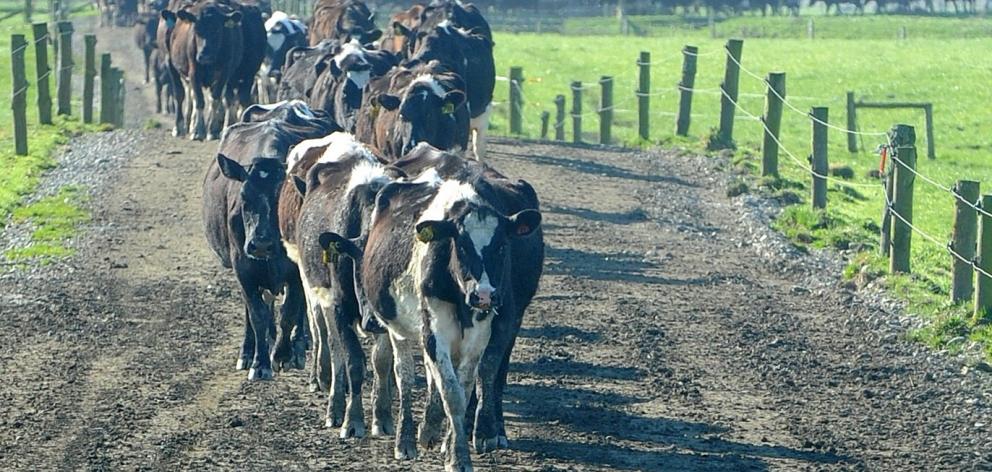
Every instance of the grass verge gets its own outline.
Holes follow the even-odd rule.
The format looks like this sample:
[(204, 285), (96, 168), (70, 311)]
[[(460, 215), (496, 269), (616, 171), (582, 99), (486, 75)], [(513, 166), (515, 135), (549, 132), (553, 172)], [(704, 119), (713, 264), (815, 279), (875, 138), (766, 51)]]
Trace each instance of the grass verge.
[(44, 263), (57, 258), (66, 257), (72, 255), (72, 249), (67, 247), (66, 243), (73, 235), (79, 225), (89, 221), (91, 215), (81, 207), (86, 200), (86, 194), (78, 187), (67, 186), (60, 189), (58, 193), (29, 204), (18, 207), (13, 211), (12, 218), (13, 223), (28, 223), (33, 230), (27, 245), (5, 251), (4, 256), (13, 261), (21, 261), (27, 259), (37, 259)]

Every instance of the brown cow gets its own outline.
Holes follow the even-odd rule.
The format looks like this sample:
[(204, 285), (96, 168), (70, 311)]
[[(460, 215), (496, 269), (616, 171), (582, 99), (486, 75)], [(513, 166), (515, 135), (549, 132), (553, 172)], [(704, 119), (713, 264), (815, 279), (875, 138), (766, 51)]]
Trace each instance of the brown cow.
[(390, 51), (405, 58), (408, 54), (409, 40), (409, 32), (418, 30), (421, 23), (421, 19), (424, 9), (424, 5), (414, 5), (408, 10), (396, 13), (392, 16), (389, 30), (385, 32), (380, 42), (380, 48), (384, 50)]
[(359, 0), (316, 0), (309, 26), (309, 45), (315, 46), (325, 39), (339, 39), (343, 44), (356, 38), (362, 45), (367, 45), (377, 41), (383, 33), (375, 25), (373, 15), (365, 4)]
[[(163, 10), (161, 14), (166, 23), (169, 37), (167, 42), (176, 101), (174, 136), (180, 136), (189, 132), (190, 139), (217, 139), (224, 124), (225, 117), (223, 100), (225, 89), (237, 71), (242, 58), (243, 36), (240, 24), (242, 13), (224, 4), (209, 0), (202, 0), (191, 6), (177, 11)], [(189, 120), (192, 125), (188, 127), (183, 111), (184, 98), (191, 101)], [(203, 89), (210, 89), (210, 107), (206, 110), (208, 123), (204, 123), (204, 110), (207, 106)], [(237, 103), (226, 103), (227, 107), (237, 106)]]

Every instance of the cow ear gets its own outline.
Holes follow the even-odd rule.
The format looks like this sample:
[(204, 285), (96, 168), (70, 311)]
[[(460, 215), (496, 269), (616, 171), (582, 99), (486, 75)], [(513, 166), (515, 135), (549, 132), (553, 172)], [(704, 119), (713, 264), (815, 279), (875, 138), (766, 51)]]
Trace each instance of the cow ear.
[(376, 100), (378, 104), (387, 110), (392, 111), (398, 109), (401, 103), (401, 99), (394, 95), (387, 94), (383, 94), (378, 96)]
[(398, 36), (407, 36), (411, 34), (411, 30), (398, 21), (394, 21), (392, 25), (394, 34)]
[(330, 232), (326, 232), (318, 235), (318, 242), (323, 251), (324, 264), (337, 262), (340, 255), (345, 255), (355, 260), (360, 259), (363, 255), (363, 250), (354, 240), (346, 238), (336, 233)]
[(533, 233), (541, 225), (542, 216), (540, 212), (532, 209), (528, 209), (517, 213), (509, 217), (510, 224), (509, 227), (509, 232), (511, 236), (516, 236), (520, 237), (527, 236)]
[(455, 90), (449, 92), (444, 96), (442, 108), (444, 112), (449, 114), (454, 112), (454, 110), (461, 106), (465, 100), (465, 95), (463, 92)]
[(423, 243), (429, 243), (453, 237), (458, 233), (454, 223), (445, 220), (437, 221), (428, 220), (417, 223), (416, 228), (416, 236), (417, 240)]
[(180, 19), (191, 23), (195, 23), (197, 21), (196, 16), (186, 10), (179, 10), (175, 15)]
[(381, 30), (376, 29), (369, 32), (365, 35), (368, 44), (377, 41), (381, 38), (383, 34)]
[(161, 10), (160, 16), (166, 23), (167, 27), (171, 28), (176, 24), (177, 18), (175, 13), (169, 10)]
[(228, 178), (236, 181), (243, 182), (248, 179), (248, 174), (245, 168), (236, 162), (221, 154), (217, 154), (217, 163), (223, 175)]
[(301, 197), (305, 196), (307, 188), (306, 183), (303, 179), (298, 176), (292, 176), (294, 186), (298, 193)]
[(339, 68), (336, 60), (331, 60), (327, 62), (330, 69), (331, 74), (335, 77), (339, 77), (342, 75), (343, 71)]

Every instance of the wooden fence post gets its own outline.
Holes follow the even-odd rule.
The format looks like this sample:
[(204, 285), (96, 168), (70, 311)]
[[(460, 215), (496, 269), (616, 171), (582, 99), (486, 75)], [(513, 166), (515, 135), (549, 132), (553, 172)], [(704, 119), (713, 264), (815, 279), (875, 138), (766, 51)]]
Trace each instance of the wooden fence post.
[(115, 127), (120, 128), (124, 128), (124, 105), (126, 90), (124, 78), (124, 73), (121, 69), (114, 67), (112, 70), (113, 81), (115, 88), (114, 101), (115, 99), (114, 109)]
[(571, 85), (573, 96), (572, 116), (573, 122), (573, 143), (582, 143), (582, 81), (573, 81)]
[(99, 76), (100, 78), (100, 115), (99, 122), (108, 124), (112, 123), (112, 96), (110, 72), (111, 68), (111, 53), (105, 53), (101, 55), (101, 63)]
[(858, 152), (858, 145), (856, 131), (857, 131), (856, 110), (856, 104), (853, 91), (848, 91), (846, 95), (847, 131), (847, 144), (848, 152), (853, 153)]
[(683, 57), (682, 76), (678, 86), (680, 93), (679, 108), (676, 120), (676, 135), (681, 136), (688, 136), (688, 132), (691, 120), (692, 95), (697, 67), (697, 60), (698, 49), (696, 46), (686, 45), (683, 50)]
[(953, 227), (953, 235), (950, 249), (968, 261), (962, 261), (956, 257), (952, 257), (953, 269), (951, 299), (954, 303), (970, 299), (973, 295), (973, 283), (974, 271), (971, 262), (975, 258), (977, 225), (977, 213), (971, 205), (977, 204), (980, 193), (980, 184), (976, 181), (959, 180), (956, 185), (954, 191), (958, 198), (955, 199), (955, 215)]
[(72, 57), (71, 36), (73, 32), (73, 26), (71, 22), (65, 21), (60, 21), (57, 25), (57, 29), (59, 36), (59, 69), (57, 89), (58, 106), (56, 111), (61, 115), (71, 115), (71, 97)]
[(812, 207), (822, 209), (826, 207), (827, 199), (827, 186), (826, 177), (829, 171), (828, 164), (827, 127), (824, 123), (828, 123), (828, 107), (813, 107), (810, 114), (812, 121), (812, 155), (811, 164), (813, 176), (812, 195)]
[(541, 139), (546, 140), (548, 135), (549, 127), (550, 113), (547, 111), (542, 111), (541, 116)]
[[(992, 279), (980, 273), (976, 273), (977, 280), (975, 294), (973, 321), (977, 323), (987, 323), (992, 302)], [(987, 273), (992, 273), (992, 218), (983, 214), (980, 219), (978, 239), (977, 267)], [(992, 209), (992, 195), (983, 195), (979, 207), (986, 211)]]
[(13, 94), (11, 103), (14, 121), (14, 132), (15, 154), (20, 155), (27, 155), (28, 151), (26, 109), (27, 105), (26, 95), (28, 84), (25, 74), (25, 51), (27, 47), (27, 43), (23, 34), (12, 34), (11, 39), (11, 58)]
[(807, 24), (807, 35), (808, 39), (815, 39), (815, 23), (813, 19), (814, 18), (809, 18)]
[(52, 124), (52, 102), (50, 93), (49, 80), (51, 69), (48, 62), (48, 39), (49, 31), (46, 23), (36, 23), (32, 25), (35, 48), (36, 68), (36, 78), (37, 100), (39, 120), (40, 124)]
[(913, 220), (913, 189), (915, 178), (914, 172), (916, 165), (915, 132), (913, 126), (903, 125), (896, 125), (891, 132), (891, 141), (896, 147), (892, 149), (893, 171), (893, 195), (891, 211), (900, 216), (892, 216), (892, 228), (890, 260), (890, 273), (900, 273), (910, 273), (910, 253), (912, 230), (910, 226)]
[(32, 23), (33, 5), (32, 0), (24, 0), (24, 17), (25, 23)]
[(883, 176), (885, 180), (884, 185), (885, 199), (880, 230), (880, 243), (879, 247), (881, 255), (888, 257), (891, 251), (891, 224), (892, 220), (891, 213), (891, 209), (888, 202), (893, 202), (894, 183), (893, 178), (894, 174), (893, 170), (894, 166), (891, 160), (889, 160)]
[(600, 108), (599, 112), (600, 124), (600, 144), (608, 144), (612, 141), (611, 136), (611, 131), (614, 111), (613, 92), (613, 78), (610, 76), (602, 76), (600, 80), (601, 92)]
[(730, 39), (726, 45), (727, 56), (724, 82), (720, 85), (722, 89), (720, 123), (715, 143), (718, 148), (734, 148), (733, 130), (736, 107), (739, 89), (739, 63), (741, 59), (743, 41), (738, 39)]
[(521, 67), (511, 67), (509, 80), (510, 84), (510, 133), (518, 135), (522, 133), (522, 91), (523, 75)]
[(925, 125), (925, 130), (927, 142), (927, 157), (931, 160), (935, 159), (934, 129), (933, 128), (933, 107), (932, 103), (924, 103)]
[(638, 93), (638, 123), (639, 137), (643, 140), (649, 140), (649, 116), (650, 80), (651, 57), (650, 52), (642, 51), (638, 61), (639, 70)]
[(565, 96), (560, 94), (555, 97), (556, 112), (555, 133), (555, 141), (564, 141), (565, 137)]
[(92, 34), (89, 34), (84, 37), (85, 49), (84, 81), (83, 92), (83, 119), (84, 123), (93, 123), (93, 117), (94, 82), (96, 74), (95, 52), (96, 36)]
[(762, 176), (778, 177), (778, 154), (779, 150), (778, 139), (783, 109), (783, 102), (786, 92), (786, 76), (784, 72), (774, 72), (769, 74), (766, 80), (768, 88), (766, 98), (764, 116), (762, 120), (765, 125), (764, 136), (762, 148)]

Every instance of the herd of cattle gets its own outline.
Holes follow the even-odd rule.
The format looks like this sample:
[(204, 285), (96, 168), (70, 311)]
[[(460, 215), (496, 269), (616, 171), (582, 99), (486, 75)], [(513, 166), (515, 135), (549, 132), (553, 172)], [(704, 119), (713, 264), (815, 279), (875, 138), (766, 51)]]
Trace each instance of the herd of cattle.
[[(367, 6), (357, 0), (317, 0), (308, 23), (237, 0), (175, 0), (137, 23), (136, 38), (146, 57), (146, 80), (154, 80), (165, 108), (175, 113), (174, 135), (198, 139), (222, 138), (203, 183), (203, 220), (210, 247), (237, 278), (245, 304), (245, 333), (237, 366), (252, 380), (273, 378), (273, 370), (306, 367), (306, 350), (311, 350), (310, 388), (328, 393), (326, 424), (346, 438), (366, 435), (362, 392), (367, 360), (360, 337), (373, 338), (372, 436), (395, 436), (395, 458), (413, 459), (419, 447), (441, 446), (447, 470), (471, 470), (469, 439), (479, 453), (508, 446), (501, 407), (510, 355), (526, 309), (537, 290), (545, 256), (538, 197), (525, 181), (508, 178), (479, 160), (485, 155), (486, 129), (495, 82), (492, 31), (476, 7), (453, 0), (438, 0), (395, 15), (387, 35), (378, 29)], [(428, 388), (424, 418), (415, 432), (412, 410), (416, 352), (422, 352)], [(394, 392), (399, 404), (394, 422)]]

